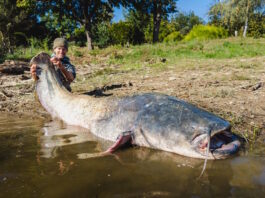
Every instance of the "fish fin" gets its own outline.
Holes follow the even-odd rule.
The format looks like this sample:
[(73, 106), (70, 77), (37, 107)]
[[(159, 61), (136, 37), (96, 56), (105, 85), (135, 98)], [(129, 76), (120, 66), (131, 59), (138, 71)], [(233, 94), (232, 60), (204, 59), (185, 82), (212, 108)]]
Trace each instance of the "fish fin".
[(102, 157), (106, 156), (111, 155), (117, 150), (129, 144), (130, 146), (133, 142), (133, 138), (134, 136), (132, 131), (124, 131), (126, 132), (122, 132), (117, 138), (116, 142), (109, 148), (106, 151), (97, 153), (82, 153), (77, 155), (79, 159), (83, 159), (94, 158)]
[(126, 145), (130, 144), (131, 145), (133, 141), (133, 138), (134, 136), (132, 131), (124, 131), (126, 132), (122, 132), (117, 138), (116, 142), (108, 149), (105, 152), (113, 153), (114, 152), (120, 148), (121, 148)]

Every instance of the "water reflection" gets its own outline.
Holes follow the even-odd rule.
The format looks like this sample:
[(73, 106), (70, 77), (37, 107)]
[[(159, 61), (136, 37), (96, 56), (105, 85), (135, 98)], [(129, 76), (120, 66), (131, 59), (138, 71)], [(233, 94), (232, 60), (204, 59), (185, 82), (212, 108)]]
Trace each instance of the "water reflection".
[[(110, 144), (103, 140), (102, 141), (98, 141), (99, 139), (90, 133), (88, 130), (81, 127), (74, 126), (70, 126), (63, 123), (63, 122), (59, 120), (55, 120), (50, 122), (45, 124), (45, 125), (41, 130), (41, 134), (39, 138), (39, 143), (41, 147), (41, 157), (48, 158), (53, 158), (57, 156), (58, 154), (58, 149), (59, 149), (64, 146), (67, 146), (75, 144), (80, 144), (86, 142), (90, 142), (90, 144), (96, 144), (95, 152), (99, 152), (101, 151)], [(105, 145), (99, 144), (103, 143), (104, 141)]]
[[(136, 147), (120, 151), (111, 156), (107, 156), (101, 159), (97, 158), (93, 159), (81, 160), (75, 159), (79, 154), (84, 152), (90, 154), (99, 153), (105, 150), (111, 143), (97, 138), (84, 129), (70, 126), (66, 126), (59, 122), (53, 122), (46, 125), (43, 129), (43, 136), (40, 137), (43, 157), (53, 157), (61, 158), (58, 155), (58, 149), (64, 147), (65, 153), (69, 153), (68, 149), (76, 147), (82, 143), (86, 142), (86, 148), (77, 150), (72, 160), (58, 160), (58, 167), (59, 173), (64, 176), (71, 168), (73, 173), (78, 174), (78, 171), (90, 170), (87, 174), (87, 181), (81, 181), (92, 187), (94, 184), (88, 181), (97, 181), (98, 185), (95, 189), (102, 188), (99, 192), (97, 190), (98, 195), (103, 197), (113, 195), (116, 197), (173, 197), (177, 195), (213, 197), (212, 195), (219, 197), (245, 196), (243, 188), (248, 189), (249, 195), (253, 193), (258, 195), (265, 191), (262, 185), (264, 178), (264, 165), (259, 161), (250, 158), (236, 157), (230, 159), (217, 161), (208, 161), (206, 170), (202, 178), (198, 178), (203, 166), (203, 160), (188, 158), (177, 155), (171, 153)], [(101, 184), (107, 182), (109, 187), (103, 188)], [(256, 187), (261, 185), (263, 190), (257, 191)], [(249, 170), (250, 163), (256, 169)], [(73, 166), (78, 162), (78, 170)], [(101, 176), (101, 180), (97, 179)]]
[(94, 136), (84, 129), (77, 127), (67, 126), (58, 121), (46, 123), (24, 119), (0, 118), (0, 197), (72, 197), (76, 196), (81, 197), (263, 197), (265, 192), (265, 159), (263, 155), (242, 154), (229, 159), (217, 161), (208, 161), (206, 170), (203, 176), (198, 180), (204, 161), (180, 156), (171, 153), (136, 147), (118, 151), (115, 155), (106, 156), (101, 158), (78, 159), (78, 153), (98, 153), (105, 150), (111, 143)]

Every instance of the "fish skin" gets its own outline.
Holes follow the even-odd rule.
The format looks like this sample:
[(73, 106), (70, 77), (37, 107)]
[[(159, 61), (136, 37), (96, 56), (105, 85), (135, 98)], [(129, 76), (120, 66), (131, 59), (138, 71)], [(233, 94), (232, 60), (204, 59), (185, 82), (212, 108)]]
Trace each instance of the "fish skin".
[[(59, 79), (52, 65), (49, 60), (50, 55), (42, 53), (33, 58), (31, 62), (34, 62), (40, 70), (38, 75), (39, 79), (36, 84), (36, 88), (39, 99), (44, 108), (54, 117), (58, 117), (68, 124), (80, 126), (89, 129), (92, 133), (101, 138), (115, 142), (116, 138), (124, 131), (133, 131), (134, 135), (134, 143), (137, 145), (171, 152), (190, 157), (206, 159), (205, 155), (197, 151), (191, 143), (194, 134), (207, 134), (212, 135), (220, 131), (229, 130), (230, 126), (229, 122), (213, 114), (199, 108), (175, 97), (156, 93), (150, 93), (120, 98), (111, 97), (101, 98), (96, 98), (85, 95), (77, 95), (66, 91)], [(214, 159), (213, 155), (208, 157)]]

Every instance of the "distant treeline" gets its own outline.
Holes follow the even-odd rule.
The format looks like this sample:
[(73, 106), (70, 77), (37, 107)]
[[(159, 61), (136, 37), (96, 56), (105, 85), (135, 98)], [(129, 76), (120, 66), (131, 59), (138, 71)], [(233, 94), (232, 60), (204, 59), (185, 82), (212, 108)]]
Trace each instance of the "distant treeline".
[[(192, 13), (179, 13), (177, 0), (53, 0), (49, 1), (43, 0), (0, 0), (0, 56), (6, 53), (12, 53), (15, 47), (20, 46), (32, 46), (38, 43), (44, 48), (48, 48), (55, 37), (65, 37), (70, 41), (79, 46), (86, 46), (91, 50), (95, 45), (101, 48), (111, 45), (122, 44), (120, 45), (178, 41), (183, 39), (188, 40), (194, 38), (213, 38), (223, 37), (229, 35), (247, 36), (260, 37), (264, 36), (265, 29), (264, 0), (225, 0), (213, 1), (208, 13), (210, 21), (207, 24), (199, 17)], [(124, 21), (116, 22), (112, 22), (114, 7), (123, 7), (126, 14)]]

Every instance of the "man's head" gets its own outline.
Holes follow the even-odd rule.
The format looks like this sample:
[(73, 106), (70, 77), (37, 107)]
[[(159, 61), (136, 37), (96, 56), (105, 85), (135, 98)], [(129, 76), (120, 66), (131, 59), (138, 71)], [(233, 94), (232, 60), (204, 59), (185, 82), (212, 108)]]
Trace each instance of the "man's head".
[(53, 49), (56, 57), (60, 59), (64, 58), (68, 50), (68, 41), (67, 43), (66, 39), (62, 38), (56, 38), (53, 43)]

